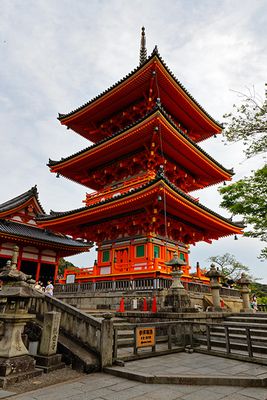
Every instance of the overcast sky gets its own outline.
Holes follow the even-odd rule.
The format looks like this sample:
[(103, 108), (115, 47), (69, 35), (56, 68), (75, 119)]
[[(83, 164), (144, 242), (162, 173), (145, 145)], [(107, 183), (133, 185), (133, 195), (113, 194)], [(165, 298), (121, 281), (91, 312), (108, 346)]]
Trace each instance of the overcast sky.
[[(267, 51), (267, 0), (261, 0), (106, 0), (0, 0), (0, 49), (1, 53), (0, 74), (0, 166), (1, 176), (0, 203), (22, 193), (37, 183), (41, 202), (47, 213), (50, 209), (61, 211), (83, 206), (86, 188), (63, 178), (57, 179), (46, 166), (49, 158), (56, 160), (72, 154), (88, 145), (88, 141), (62, 126), (57, 120), (57, 114), (71, 111), (97, 95), (123, 77), (139, 64), (140, 26), (146, 26), (148, 54), (157, 44), (161, 55), (171, 70), (193, 96), (215, 119), (222, 121), (224, 112), (231, 111), (233, 103), (239, 100), (235, 91), (243, 91), (254, 86), (258, 95), (263, 97), (266, 79)], [(203, 267), (208, 266), (207, 257), (214, 255), (221, 255), (227, 252), (235, 255), (237, 259), (250, 267), (254, 276), (262, 278), (262, 282), (267, 283), (267, 265), (256, 258), (264, 245), (257, 240), (239, 237), (238, 242), (231, 238), (217, 240), (211, 245), (199, 243), (191, 248), (191, 264), (193, 268), (198, 260)], [(202, 147), (212, 156), (228, 168), (235, 167), (235, 181), (261, 165), (262, 160), (256, 159), (246, 162), (240, 145), (224, 145), (219, 136), (201, 143)], [(203, 204), (227, 217), (230, 213), (219, 208), (220, 196), (217, 192), (218, 187), (214, 186), (197, 193)], [(90, 266), (95, 256), (86, 254), (73, 259), (78, 266)]]

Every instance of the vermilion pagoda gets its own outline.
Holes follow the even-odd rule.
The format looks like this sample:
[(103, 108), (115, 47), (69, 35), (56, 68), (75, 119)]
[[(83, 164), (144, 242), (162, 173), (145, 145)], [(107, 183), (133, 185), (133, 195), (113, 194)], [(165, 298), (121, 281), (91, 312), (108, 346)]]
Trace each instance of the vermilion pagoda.
[(142, 277), (169, 277), (170, 270), (164, 263), (172, 258), (173, 252), (178, 250), (181, 259), (185, 260), (187, 265), (184, 269), (184, 279), (191, 279), (188, 255), (189, 245), (202, 241), (210, 242), (221, 237), (242, 233), (242, 227), (208, 209), (187, 193), (191, 191), (231, 179), (233, 172), (223, 167), (199, 147), (197, 143), (221, 132), (222, 127), (213, 119), (207, 113), (186, 90), (169, 70), (155, 48), (150, 57), (146, 59), (145, 37), (143, 28), (141, 42), (140, 65), (123, 79), (94, 99), (68, 114), (59, 114), (61, 124), (85, 137), (94, 144), (79, 152), (59, 161), (48, 161), (51, 171), (81, 184), (96, 191), (86, 194), (85, 207), (68, 212), (54, 213), (38, 218), (42, 227), (70, 234), (74, 237), (96, 242), (98, 247), (98, 258), (91, 273), (82, 271), (76, 278), (80, 280), (103, 280), (134, 279)]

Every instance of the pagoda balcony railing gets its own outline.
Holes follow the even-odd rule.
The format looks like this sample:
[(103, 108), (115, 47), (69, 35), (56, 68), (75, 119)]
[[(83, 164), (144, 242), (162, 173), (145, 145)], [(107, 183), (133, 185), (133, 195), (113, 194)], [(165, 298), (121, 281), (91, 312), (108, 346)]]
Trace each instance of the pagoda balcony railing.
[[(167, 289), (171, 286), (172, 280), (163, 278), (140, 278), (133, 280), (112, 280), (93, 282), (61, 284), (56, 284), (54, 290), (56, 294), (85, 293), (94, 292), (121, 292), (144, 291), (158, 290)], [(209, 285), (193, 282), (183, 282), (184, 288), (190, 292), (201, 293), (212, 293)], [(241, 293), (238, 290), (230, 288), (221, 288), (219, 293), (223, 296), (227, 296), (239, 298)]]
[(117, 182), (116, 184), (109, 186), (109, 187), (102, 190), (92, 192), (87, 194), (85, 202), (87, 206), (99, 201), (103, 198), (103, 201), (114, 196), (122, 194), (129, 191), (132, 187), (134, 189), (142, 183), (142, 184), (148, 180), (150, 176), (149, 174), (144, 174), (144, 175), (133, 178), (131, 180), (127, 180), (123, 182)]

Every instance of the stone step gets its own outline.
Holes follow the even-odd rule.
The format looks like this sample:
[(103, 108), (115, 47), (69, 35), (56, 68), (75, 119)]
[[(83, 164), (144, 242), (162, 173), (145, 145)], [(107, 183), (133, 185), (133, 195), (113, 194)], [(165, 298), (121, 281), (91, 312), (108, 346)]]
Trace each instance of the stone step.
[(231, 322), (248, 323), (252, 323), (250, 324), (258, 323), (267, 325), (267, 319), (266, 315), (264, 316), (258, 317), (257, 314), (253, 314), (252, 317), (243, 316), (232, 316), (226, 317), (224, 321), (227, 323), (227, 322)]
[[(236, 340), (235, 342), (231, 342), (230, 346), (232, 350), (236, 350), (247, 351), (247, 344), (246, 342), (242, 343), (238, 343)], [(221, 348), (225, 348), (225, 340), (211, 337), (211, 348), (217, 347)], [(267, 354), (267, 346), (265, 347), (264, 345), (260, 344), (253, 344), (253, 353), (266, 354)], [(197, 343), (201, 345), (207, 345), (207, 342), (206, 337), (202, 337), (198, 336), (195, 338), (197, 339)]]
[[(242, 312), (240, 316), (240, 313), (232, 314), (230, 315), (233, 317), (237, 317), (235, 316), (239, 317), (241, 316), (244, 317), (251, 318), (253, 319), (254, 317), (261, 318), (267, 318), (267, 312), (263, 312), (259, 311), (261, 312), (251, 313), (244, 313)], [(228, 316), (227, 318), (229, 318)]]
[(74, 340), (60, 333), (58, 341), (58, 350), (62, 355), (62, 360), (67, 364), (72, 364), (72, 368), (81, 372), (90, 373), (95, 372), (100, 370), (100, 362), (97, 356), (90, 350), (85, 348), (78, 344)]
[[(227, 386), (256, 387), (266, 387), (266, 377), (252, 377), (230, 374), (225, 376), (214, 373), (215, 374), (191, 374), (187, 372), (186, 374), (168, 374), (168, 369), (164, 373), (151, 374), (149, 372), (141, 372), (127, 368), (127, 363), (125, 367), (115, 366), (104, 368), (104, 372), (113, 375), (125, 378), (129, 380), (133, 380), (149, 384), (195, 385), (209, 385), (216, 386), (220, 385)], [(193, 395), (188, 397), (196, 399), (201, 397)]]
[[(229, 333), (231, 336), (234, 335), (245, 335), (245, 328), (241, 328), (241, 327), (237, 325), (236, 327), (232, 326), (229, 326)], [(250, 328), (250, 332), (253, 337), (257, 337), (258, 336), (264, 338), (266, 337), (267, 339), (267, 329), (265, 330), (258, 328), (260, 329), (256, 329), (253, 327), (254, 328)], [(214, 326), (216, 327), (211, 327), (211, 334), (216, 333), (224, 333), (224, 327), (222, 326)]]
[[(235, 334), (231, 332), (230, 331), (229, 336), (230, 340), (235, 340), (242, 343), (246, 343), (247, 339), (246, 340), (246, 335), (243, 333), (239, 334)], [(260, 334), (256, 335), (258, 334), (254, 335), (252, 332), (251, 336), (251, 340), (255, 343), (265, 345), (267, 346), (267, 337), (262, 337)], [(211, 332), (211, 337), (215, 339), (216, 338), (220, 338), (225, 339), (225, 333), (223, 332)]]

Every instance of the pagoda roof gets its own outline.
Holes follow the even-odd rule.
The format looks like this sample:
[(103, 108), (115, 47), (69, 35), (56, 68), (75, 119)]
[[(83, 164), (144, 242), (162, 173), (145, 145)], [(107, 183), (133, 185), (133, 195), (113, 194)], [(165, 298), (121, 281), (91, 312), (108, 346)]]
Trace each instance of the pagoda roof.
[[(58, 118), (62, 124), (70, 128), (92, 141), (99, 141), (101, 137), (96, 138), (90, 135), (88, 131), (88, 123), (92, 122), (95, 127), (97, 122), (109, 117), (120, 109), (131, 104), (133, 100), (142, 97), (143, 89), (141, 89), (146, 81), (150, 79), (152, 71), (156, 68), (161, 77), (165, 74), (165, 79), (163, 83), (163, 88), (167, 84), (171, 85), (176, 94), (175, 102), (172, 99), (172, 110), (179, 110), (179, 115), (184, 122), (186, 126), (192, 125), (193, 129), (201, 132), (202, 136), (201, 140), (221, 131), (223, 127), (204, 110), (204, 109), (186, 89), (170, 70), (165, 63), (159, 53), (156, 46), (152, 53), (145, 62), (133, 70), (123, 78), (106, 90), (81, 106), (66, 114), (59, 113)], [(162, 93), (158, 94), (162, 101), (166, 107), (166, 100), (170, 93), (166, 94), (162, 89)]]
[(61, 248), (70, 251), (74, 254), (79, 252), (83, 252), (87, 250), (93, 246), (92, 242), (86, 243), (80, 241), (74, 240), (62, 234), (58, 234), (48, 230), (23, 224), (8, 220), (0, 219), (0, 237), (5, 237), (5, 238), (14, 240), (14, 238), (23, 241), (30, 241), (30, 243), (37, 243), (44, 245), (52, 247)]
[(7, 214), (9, 214), (15, 210), (19, 209), (25, 206), (32, 200), (34, 200), (38, 213), (45, 213), (45, 212), (39, 200), (39, 196), (36, 184), (32, 188), (18, 196), (15, 197), (1, 204), (0, 205), (0, 218), (6, 215)]
[(151, 195), (159, 194), (159, 190), (165, 190), (167, 206), (167, 212), (179, 216), (179, 215), (190, 224), (198, 225), (205, 229), (209, 223), (217, 232), (219, 237), (238, 233), (242, 233), (243, 224), (237, 222), (235, 223), (229, 219), (225, 218), (201, 204), (196, 200), (179, 189), (166, 178), (163, 173), (158, 173), (154, 178), (138, 187), (104, 200), (102, 199), (96, 203), (88, 206), (73, 210), (59, 213), (54, 213), (51, 215), (41, 215), (38, 219), (38, 224), (47, 227), (52, 226), (61, 231), (69, 231), (80, 225), (85, 226), (86, 223), (95, 223), (108, 218), (112, 219), (124, 213), (131, 213), (139, 209), (144, 209), (145, 205), (151, 203)]
[[(216, 168), (216, 174), (217, 178), (212, 180), (211, 184), (217, 183), (223, 180), (229, 180), (233, 174), (233, 170), (224, 167), (214, 159), (177, 126), (160, 103), (157, 103), (157, 105), (143, 117), (123, 129), (80, 151), (59, 161), (55, 161), (50, 159), (48, 165), (52, 172), (57, 172), (70, 179), (88, 186), (83, 181), (88, 176), (83, 176), (83, 171), (85, 175), (89, 168), (94, 168), (110, 161), (119, 156), (125, 155), (127, 148), (131, 151), (141, 146), (139, 144), (144, 144), (145, 138), (144, 134), (141, 135), (139, 140), (134, 140), (132, 135), (131, 144), (128, 138), (126, 143), (122, 146), (121, 141), (126, 140), (127, 134), (132, 134), (135, 129), (140, 131), (149, 125), (152, 134), (154, 121), (156, 117), (159, 121), (167, 123), (170, 128), (176, 133), (178, 139), (184, 143), (189, 148), (196, 153), (198, 157), (202, 159), (205, 164), (205, 171), (203, 168), (203, 173), (208, 177), (208, 171)], [(163, 141), (163, 146), (166, 147), (165, 141)], [(171, 146), (173, 152), (175, 146)], [(197, 170), (200, 171), (199, 164)], [(107, 145), (109, 149), (107, 152)], [(179, 159), (181, 163), (182, 158)], [(111, 146), (113, 146), (111, 152)], [(167, 150), (170, 152), (170, 148)]]

